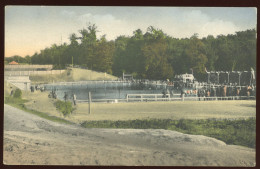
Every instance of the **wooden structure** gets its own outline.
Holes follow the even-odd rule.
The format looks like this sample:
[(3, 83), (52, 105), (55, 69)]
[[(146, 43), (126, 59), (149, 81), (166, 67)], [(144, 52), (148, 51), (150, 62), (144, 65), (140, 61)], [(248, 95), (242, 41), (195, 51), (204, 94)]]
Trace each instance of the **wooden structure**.
[(13, 61), (8, 64), (10, 65), (18, 65), (18, 63), (14, 61)]
[(123, 77), (122, 75), (123, 80), (133, 80), (133, 75), (131, 74), (127, 74), (123, 73)]
[(213, 74), (216, 75), (217, 75), (217, 81), (214, 83), (218, 84), (222, 83), (220, 81), (220, 75), (223, 74), (221, 75), (226, 75), (225, 82), (225, 83), (229, 84), (230, 82), (231, 84), (230, 77), (233, 73), (233, 77), (234, 75), (238, 76), (236, 77), (236, 81), (239, 86), (241, 85), (241, 76), (242, 74), (246, 74), (250, 73), (250, 76), (248, 81), (248, 85), (252, 85), (252, 84), (255, 79), (255, 73), (253, 69), (251, 67), (251, 71), (206, 71), (207, 75), (208, 73), (208, 78), (207, 83), (211, 83), (212, 81), (210, 79)]

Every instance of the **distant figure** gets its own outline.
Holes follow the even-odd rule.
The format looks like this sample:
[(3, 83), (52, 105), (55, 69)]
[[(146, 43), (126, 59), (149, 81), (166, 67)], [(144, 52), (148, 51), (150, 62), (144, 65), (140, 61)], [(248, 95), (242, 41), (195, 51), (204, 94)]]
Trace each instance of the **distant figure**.
[(76, 104), (76, 96), (77, 95), (73, 94), (73, 102), (75, 106)]
[(235, 92), (236, 99), (239, 99), (240, 93), (240, 88), (238, 87), (237, 86), (235, 90), (237, 91), (235, 91), (236, 93)]
[(201, 89), (198, 89), (197, 95), (199, 99), (200, 102), (201, 93)]
[(216, 92), (216, 88), (214, 86), (213, 91), (213, 96), (216, 97), (217, 96)]
[(64, 97), (65, 103), (68, 99), (68, 95), (66, 91)]
[(202, 92), (201, 94), (201, 98), (202, 96), (204, 101), (205, 101), (206, 93), (206, 91), (204, 87), (201, 92)]
[(40, 88), (40, 91), (43, 92), (45, 90), (44, 86)]
[(166, 98), (166, 91), (164, 89), (162, 93), (164, 95), (161, 97)]
[(184, 95), (186, 95), (185, 91), (183, 90), (185, 89), (181, 89), (181, 93), (180, 97), (182, 98), (182, 101), (184, 101)]
[(223, 88), (223, 97), (226, 97), (227, 90), (227, 86), (225, 85)]
[(252, 92), (252, 87), (251, 86), (247, 86), (247, 95), (249, 98)]
[(11, 86), (11, 90), (10, 95), (12, 98), (13, 94), (13, 90)]
[(207, 93), (207, 97), (210, 97), (210, 90), (208, 88)]
[(32, 86), (30, 88), (32, 93), (33, 91), (34, 93), (34, 86)]
[(193, 90), (193, 94), (196, 95), (197, 95), (197, 90), (195, 90), (197, 89)]

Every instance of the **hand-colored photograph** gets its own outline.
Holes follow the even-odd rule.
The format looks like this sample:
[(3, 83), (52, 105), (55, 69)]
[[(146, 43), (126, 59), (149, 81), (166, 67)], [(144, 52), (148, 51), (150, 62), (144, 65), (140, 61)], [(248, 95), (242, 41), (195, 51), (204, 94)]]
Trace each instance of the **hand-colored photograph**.
[(27, 6), (9, 5), (5, 7), (4, 40), (4, 101), (3, 165), (44, 165), (97, 166), (198, 166), (231, 167), (256, 167), (256, 77), (257, 7), (190, 7), (106, 6)]

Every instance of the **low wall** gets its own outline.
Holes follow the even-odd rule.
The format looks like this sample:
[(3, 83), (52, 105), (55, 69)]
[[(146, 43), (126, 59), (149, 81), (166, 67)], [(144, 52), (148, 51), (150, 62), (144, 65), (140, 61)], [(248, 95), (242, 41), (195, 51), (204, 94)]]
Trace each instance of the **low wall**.
[(29, 76), (5, 76), (5, 80), (10, 83), (12, 84), (18, 88), (22, 90), (29, 90), (31, 85), (31, 81), (29, 80)]
[(29, 70), (44, 69), (51, 70), (53, 67), (53, 65), (5, 65), (5, 69), (12, 70), (19, 70), (24, 69)]
[(47, 71), (5, 71), (4, 74), (6, 76), (23, 76), (38, 75), (43, 75), (56, 74), (60, 74), (66, 71), (64, 70), (51, 70)]

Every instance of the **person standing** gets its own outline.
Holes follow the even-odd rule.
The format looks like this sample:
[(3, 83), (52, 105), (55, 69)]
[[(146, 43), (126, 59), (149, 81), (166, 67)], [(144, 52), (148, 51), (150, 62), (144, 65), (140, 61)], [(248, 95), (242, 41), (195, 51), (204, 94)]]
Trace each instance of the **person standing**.
[(197, 95), (199, 99), (200, 102), (201, 93), (201, 89), (198, 89)]
[(216, 100), (218, 99), (216, 98), (217, 96), (217, 92), (215, 87), (213, 87), (213, 96), (215, 99)]
[(73, 94), (73, 102), (75, 106), (76, 104), (76, 96), (77, 95)]
[(249, 96), (250, 97), (252, 93), (252, 89), (250, 85), (248, 85), (247, 88), (247, 96), (249, 100)]
[(227, 86), (225, 85), (224, 84), (223, 91), (223, 97), (226, 97), (227, 90)]
[(64, 97), (65, 103), (67, 101), (68, 97), (67, 93), (66, 91)]
[[(207, 97), (210, 97), (210, 89), (208, 89), (207, 92)], [(209, 100), (210, 100), (210, 98), (206, 99)]]
[(30, 88), (32, 93), (33, 91), (34, 93), (34, 86), (32, 86)]
[(12, 98), (13, 94), (13, 90), (11, 86), (11, 90), (10, 95)]

